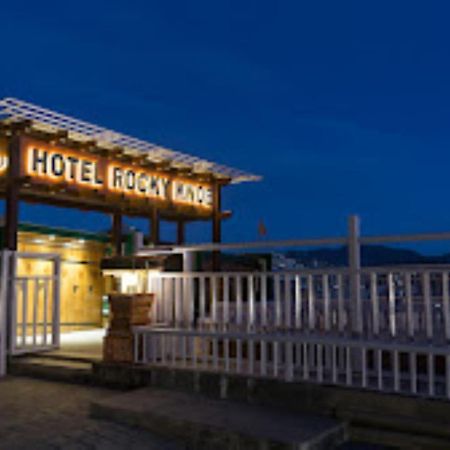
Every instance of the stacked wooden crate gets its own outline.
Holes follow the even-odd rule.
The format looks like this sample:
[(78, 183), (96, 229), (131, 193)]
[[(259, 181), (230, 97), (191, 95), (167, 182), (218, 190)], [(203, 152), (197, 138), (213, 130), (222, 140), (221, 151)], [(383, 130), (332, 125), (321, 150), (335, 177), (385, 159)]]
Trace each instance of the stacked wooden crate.
[(107, 334), (104, 340), (103, 352), (105, 361), (114, 362), (132, 363), (134, 359), (134, 345), (133, 326), (149, 325), (151, 320), (150, 314), (153, 298), (153, 294), (112, 294), (109, 298), (110, 303), (111, 319)]

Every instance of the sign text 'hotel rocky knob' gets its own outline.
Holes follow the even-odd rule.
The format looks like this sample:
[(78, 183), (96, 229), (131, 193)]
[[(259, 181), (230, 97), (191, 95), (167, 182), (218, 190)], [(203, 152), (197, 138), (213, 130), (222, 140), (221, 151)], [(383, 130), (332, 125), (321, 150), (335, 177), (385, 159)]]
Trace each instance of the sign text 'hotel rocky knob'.
[(212, 205), (212, 190), (210, 185), (183, 178), (169, 178), (166, 174), (151, 171), (137, 166), (127, 165), (102, 157), (40, 145), (34, 143), (25, 145), (23, 149), (23, 170), (25, 175), (48, 182), (65, 182), (81, 188), (88, 188), (124, 194), (125, 196), (145, 198), (160, 200), (171, 200), (176, 203), (211, 209)]

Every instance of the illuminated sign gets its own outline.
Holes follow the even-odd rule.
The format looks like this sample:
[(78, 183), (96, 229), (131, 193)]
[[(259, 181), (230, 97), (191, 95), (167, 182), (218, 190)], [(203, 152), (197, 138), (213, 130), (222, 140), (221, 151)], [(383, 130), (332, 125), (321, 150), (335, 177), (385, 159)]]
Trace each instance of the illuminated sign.
[[(28, 139), (24, 139), (24, 144), (22, 148), (22, 175), (42, 183), (64, 183), (75, 188), (94, 190), (108, 194), (119, 194), (126, 197), (137, 199), (144, 199), (165, 201), (177, 204), (207, 209), (212, 209), (212, 192), (211, 185), (186, 178), (178, 178), (168, 173), (151, 171), (147, 168), (115, 161), (107, 158), (74, 150), (64, 149)], [(2, 155), (0, 155), (0, 174), (2, 169)]]
[(0, 175), (1, 175), (5, 174), (8, 166), (7, 145), (7, 140), (5, 139), (0, 138)]

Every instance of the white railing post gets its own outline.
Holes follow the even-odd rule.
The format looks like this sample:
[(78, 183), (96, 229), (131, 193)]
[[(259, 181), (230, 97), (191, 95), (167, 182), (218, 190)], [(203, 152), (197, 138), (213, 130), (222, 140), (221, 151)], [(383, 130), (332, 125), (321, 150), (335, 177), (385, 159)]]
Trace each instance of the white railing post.
[(53, 294), (52, 317), (52, 344), (57, 347), (61, 346), (60, 345), (60, 292), (61, 270), (61, 262), (59, 256), (55, 256), (53, 263)]
[(17, 294), (16, 283), (17, 261), (17, 252), (10, 251), (12, 252), (8, 252), (8, 268), (6, 277), (7, 287), (6, 299), (7, 305), (7, 332), (8, 346), (10, 354), (13, 354), (17, 344)]
[[(189, 327), (193, 327), (194, 323), (194, 302), (193, 281), (191, 277), (187, 275), (184, 280), (183, 293), (183, 301), (184, 323)], [(183, 251), (183, 273), (192, 273), (194, 268), (194, 253), (190, 251)]]
[(360, 227), (360, 221), (358, 216), (353, 215), (349, 217), (348, 226), (348, 258), (350, 281), (350, 303), (351, 331), (355, 334), (361, 334), (363, 329), (363, 323), (361, 299), (361, 294), (360, 281), (361, 277), (360, 273), (361, 267)]
[(6, 376), (7, 364), (7, 302), (8, 280), (8, 263), (9, 259), (7, 250), (3, 250), (1, 253), (0, 282), (0, 377)]

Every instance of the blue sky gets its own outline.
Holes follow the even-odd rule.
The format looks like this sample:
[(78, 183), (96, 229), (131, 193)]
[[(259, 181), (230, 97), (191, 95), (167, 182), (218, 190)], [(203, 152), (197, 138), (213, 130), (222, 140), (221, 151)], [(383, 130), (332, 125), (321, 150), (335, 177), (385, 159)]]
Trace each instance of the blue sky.
[[(270, 239), (344, 234), (348, 214), (360, 213), (366, 234), (449, 230), (450, 96), (450, 7), (447, 2), (423, 2), (217, 1), (190, 2), (174, 1), (79, 1), (75, 3), (53, 2), (5, 3), (1, 11), (2, 62), (0, 72), (0, 96), (14, 96), (173, 148), (261, 174), (264, 182), (230, 187), (224, 191), (224, 207), (234, 210), (234, 217), (224, 227), (224, 240), (256, 240), (258, 220), (264, 220)], [(73, 211), (44, 214), (42, 207), (22, 207), (22, 220), (99, 230), (108, 225), (107, 217)], [(189, 237), (196, 241), (209, 239), (209, 226), (191, 226)]]

